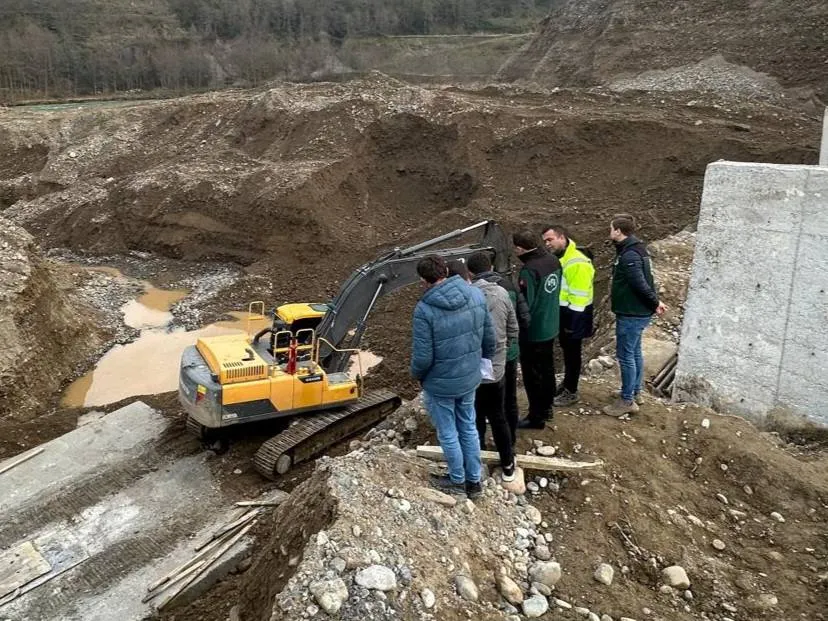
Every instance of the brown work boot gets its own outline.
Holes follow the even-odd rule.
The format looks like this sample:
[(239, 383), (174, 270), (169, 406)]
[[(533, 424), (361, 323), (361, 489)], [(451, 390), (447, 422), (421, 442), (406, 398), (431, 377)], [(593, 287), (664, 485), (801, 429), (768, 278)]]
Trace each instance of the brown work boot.
[(619, 398), (614, 402), (603, 409), (603, 411), (606, 415), (618, 418), (627, 414), (634, 414), (639, 411), (639, 407), (634, 400), (626, 401), (620, 398)]

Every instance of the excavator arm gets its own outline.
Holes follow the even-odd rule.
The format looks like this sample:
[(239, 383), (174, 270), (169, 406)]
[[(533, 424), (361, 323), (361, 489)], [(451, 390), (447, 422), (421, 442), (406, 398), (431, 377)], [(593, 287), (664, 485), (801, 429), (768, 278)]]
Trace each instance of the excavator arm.
[[(334, 351), (328, 343), (339, 349), (358, 349), (370, 315), (380, 297), (420, 281), (416, 269), (418, 262), (427, 255), (440, 255), (448, 261), (459, 259), (464, 261), (475, 252), (485, 250), (493, 253), (493, 266), (498, 273), (507, 274), (510, 270), (511, 245), (503, 230), (494, 221), (484, 221), (404, 249), (397, 248), (360, 267), (344, 282), (318, 327), (317, 334), (321, 339), (319, 358), (327, 372), (340, 372), (347, 369), (350, 359), (349, 353)], [(479, 242), (457, 247), (438, 247), (449, 241), (465, 236), (474, 231), (483, 233)]]

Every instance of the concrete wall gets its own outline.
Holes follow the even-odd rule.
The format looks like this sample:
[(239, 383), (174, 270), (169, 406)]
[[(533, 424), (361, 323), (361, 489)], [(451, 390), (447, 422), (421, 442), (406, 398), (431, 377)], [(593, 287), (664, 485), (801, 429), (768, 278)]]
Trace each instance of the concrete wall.
[(746, 416), (760, 423), (774, 420), (791, 427), (811, 423), (828, 428), (828, 167), (720, 162), (709, 165), (706, 173), (692, 273), (683, 326), (674, 397)]

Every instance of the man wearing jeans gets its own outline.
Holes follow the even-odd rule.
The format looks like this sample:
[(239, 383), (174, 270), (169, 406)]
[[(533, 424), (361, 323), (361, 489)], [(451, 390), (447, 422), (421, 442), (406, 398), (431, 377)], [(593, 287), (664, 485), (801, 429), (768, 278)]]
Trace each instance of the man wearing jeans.
[(633, 235), (635, 231), (635, 220), (630, 214), (619, 214), (611, 221), (610, 238), (616, 246), (617, 255), (613, 270), (611, 297), (612, 310), (616, 316), (616, 347), (622, 382), (621, 394), (614, 403), (603, 408), (605, 414), (616, 417), (639, 412), (637, 400), (643, 385), (643, 357), (641, 345), (643, 331), (649, 324), (653, 314), (663, 314), (667, 306), (659, 301), (652, 273), (650, 258), (644, 243)]
[(414, 310), (411, 373), (422, 385), (424, 404), (435, 427), (449, 470), (448, 476), (433, 477), (432, 485), (447, 493), (468, 495), (472, 499), (482, 494), (480, 482), (481, 467), (480, 450), (474, 405), (476, 389), (481, 382), (481, 358), (493, 358), (496, 348), (496, 340), (492, 322), (483, 293), (467, 283), (459, 276), (448, 277), (448, 267), (441, 257), (435, 255), (421, 259), (416, 270), (427, 288)]

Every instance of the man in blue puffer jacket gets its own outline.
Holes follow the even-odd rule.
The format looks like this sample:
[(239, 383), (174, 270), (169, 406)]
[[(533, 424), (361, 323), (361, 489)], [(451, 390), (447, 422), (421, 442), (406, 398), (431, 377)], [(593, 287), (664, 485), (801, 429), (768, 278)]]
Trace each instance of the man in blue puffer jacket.
[(433, 422), (448, 465), (449, 476), (433, 477), (432, 484), (443, 491), (454, 494), (465, 494), (473, 499), (482, 493), (480, 482), (480, 450), (474, 405), (475, 392), (481, 381), (481, 358), (493, 358), (496, 347), (496, 337), (484, 295), (457, 276), (448, 277), (448, 267), (442, 258), (435, 255), (422, 259), (416, 269), (427, 288), (414, 310), (411, 375), (422, 384), (424, 404)]

